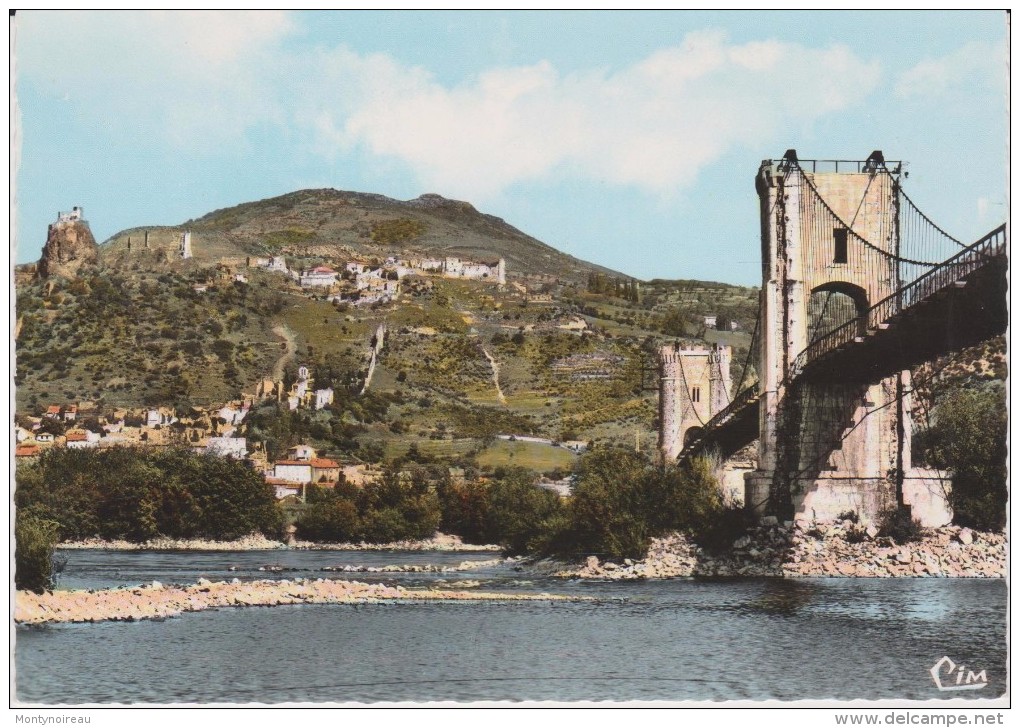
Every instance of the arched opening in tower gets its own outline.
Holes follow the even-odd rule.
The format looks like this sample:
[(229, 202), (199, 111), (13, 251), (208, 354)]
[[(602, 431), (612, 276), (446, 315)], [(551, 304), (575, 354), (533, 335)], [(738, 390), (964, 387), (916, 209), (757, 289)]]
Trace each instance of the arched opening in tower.
[(867, 292), (859, 286), (848, 282), (836, 281), (823, 284), (813, 289), (808, 302), (808, 341), (812, 342), (826, 335), (831, 331), (856, 319), (858, 323), (858, 335), (863, 334), (867, 328), (866, 315), (869, 309)]

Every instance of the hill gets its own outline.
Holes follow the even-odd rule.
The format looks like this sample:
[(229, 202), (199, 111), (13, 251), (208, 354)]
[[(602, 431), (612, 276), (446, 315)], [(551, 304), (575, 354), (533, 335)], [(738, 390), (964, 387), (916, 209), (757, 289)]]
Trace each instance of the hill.
[[(508, 269), (518, 275), (546, 275), (581, 283), (592, 270), (616, 276), (621, 274), (565, 254), (528, 235), (495, 216), (480, 213), (470, 203), (447, 199), (431, 193), (406, 202), (380, 195), (327, 189), (310, 189), (217, 210), (177, 226), (132, 228), (116, 234), (101, 245), (105, 259), (114, 264), (152, 260), (163, 263), (174, 258), (178, 236), (184, 229), (192, 230), (195, 259), (202, 261), (239, 260), (249, 255), (285, 255), (296, 264), (329, 257), (449, 256), (481, 261), (505, 258)], [(145, 255), (146, 232), (149, 246)]]

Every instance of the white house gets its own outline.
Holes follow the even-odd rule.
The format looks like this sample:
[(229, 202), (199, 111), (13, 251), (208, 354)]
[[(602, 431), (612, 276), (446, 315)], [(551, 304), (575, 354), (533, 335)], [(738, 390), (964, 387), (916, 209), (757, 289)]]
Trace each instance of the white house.
[(224, 406), (217, 412), (217, 416), (225, 421), (228, 425), (236, 425), (241, 423), (249, 410), (249, 406), (246, 404), (239, 405), (229, 404)]
[(334, 402), (334, 392), (332, 388), (326, 388), (324, 389), (319, 389), (314, 391), (315, 399), (314, 410), (320, 410)]
[(316, 451), (309, 446), (301, 444), (289, 448), (288, 452), (292, 460), (303, 461), (310, 461), (316, 457)]
[(310, 270), (306, 270), (301, 273), (300, 280), (301, 287), (329, 287), (335, 285), (338, 280), (338, 273), (327, 266), (320, 266)]
[(205, 452), (220, 457), (224, 457), (241, 460), (247, 457), (246, 438), (240, 437), (209, 437), (205, 448)]
[(158, 425), (166, 425), (175, 423), (179, 420), (174, 415), (173, 411), (167, 408), (160, 408), (156, 409), (151, 409), (146, 412), (145, 419), (145, 423), (147, 427), (154, 427)]
[(100, 434), (89, 431), (71, 431), (66, 434), (66, 447), (70, 449), (79, 449), (94, 448), (99, 446)]
[(278, 481), (285, 481), (291, 483), (307, 484), (312, 482), (312, 464), (310, 460), (279, 460), (274, 465), (273, 477)]

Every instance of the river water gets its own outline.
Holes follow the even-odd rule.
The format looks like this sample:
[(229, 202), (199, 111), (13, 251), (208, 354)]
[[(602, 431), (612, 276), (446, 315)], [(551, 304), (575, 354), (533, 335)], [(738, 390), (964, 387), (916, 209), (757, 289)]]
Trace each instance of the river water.
[[(414, 586), (477, 580), (482, 590), (541, 591), (595, 598), (584, 602), (490, 602), (306, 605), (210, 610), (160, 621), (17, 627), (15, 657), (17, 700), (32, 703), (228, 703), (541, 700), (685, 701), (994, 698), (1006, 693), (1006, 584), (999, 580), (912, 579), (685, 579), (611, 583), (535, 577), (504, 563), (453, 573), (334, 574), (321, 569), (338, 565), (441, 564), (493, 560), (494, 554), (294, 551), (167, 553), (70, 551), (57, 588), (100, 588), (149, 582), (190, 583), (197, 579), (340, 578)], [(929, 671), (943, 655), (975, 672), (985, 669), (989, 685), (981, 690), (938, 692)], [(266, 565), (285, 571), (259, 571)]]

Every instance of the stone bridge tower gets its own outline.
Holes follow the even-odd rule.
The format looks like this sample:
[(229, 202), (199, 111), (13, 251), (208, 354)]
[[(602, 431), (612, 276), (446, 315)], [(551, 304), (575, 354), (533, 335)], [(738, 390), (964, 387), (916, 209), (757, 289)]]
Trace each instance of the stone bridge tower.
[(701, 432), (704, 425), (730, 402), (730, 367), (732, 352), (729, 346), (714, 345), (711, 349), (701, 348), (683, 348), (677, 343), (661, 347), (659, 352), (660, 380), (659, 402), (660, 408), (660, 450), (665, 461), (673, 462), (690, 439)]
[[(910, 373), (875, 378), (862, 371), (853, 382), (828, 378), (816, 366), (809, 377), (801, 376), (802, 354), (813, 340), (841, 324), (865, 326), (850, 322), (899, 289), (898, 165), (886, 165), (879, 151), (860, 162), (798, 161), (794, 150), (789, 150), (781, 161), (763, 161), (755, 182), (760, 201), (763, 278), (760, 362), (761, 411), (758, 470), (746, 475), (745, 502), (761, 514), (832, 521), (839, 514), (850, 510), (872, 522), (882, 510), (907, 502), (928, 526), (949, 521), (942, 481), (932, 482), (910, 468)], [(861, 329), (852, 335), (867, 336)]]

